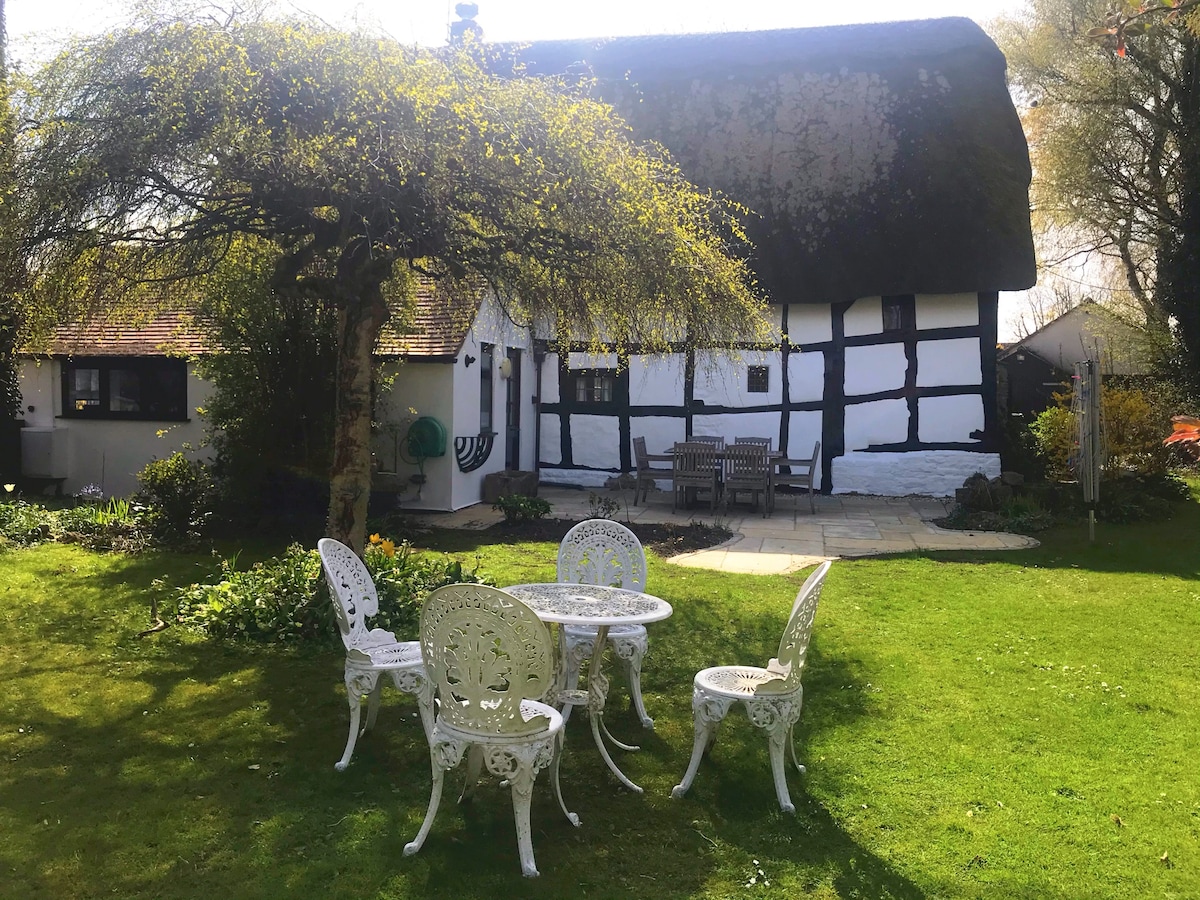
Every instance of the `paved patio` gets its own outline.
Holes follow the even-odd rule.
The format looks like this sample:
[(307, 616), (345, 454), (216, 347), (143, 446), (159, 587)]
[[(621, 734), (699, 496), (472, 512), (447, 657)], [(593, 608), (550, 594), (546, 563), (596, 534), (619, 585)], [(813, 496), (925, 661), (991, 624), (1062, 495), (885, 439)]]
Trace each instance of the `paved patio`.
[[(621, 509), (610, 517), (622, 522), (686, 524), (691, 521), (722, 524), (735, 534), (730, 540), (719, 546), (676, 556), (670, 562), (685, 566), (743, 573), (780, 574), (805, 568), (828, 559), (922, 550), (1011, 550), (1038, 546), (1036, 539), (1016, 534), (943, 530), (929, 521), (946, 515), (953, 500), (928, 497), (885, 497), (850, 495), (816, 496), (816, 514), (810, 514), (806, 497), (779, 496), (774, 514), (766, 519), (746, 506), (733, 507), (727, 515), (712, 515), (706, 507), (673, 512), (669, 492), (652, 492), (647, 503), (633, 507), (631, 491), (583, 490), (542, 486), (538, 495), (552, 504), (552, 518), (583, 520), (594, 514), (592, 496), (621, 502)], [(456, 512), (421, 515), (430, 525), (450, 528), (485, 528), (503, 519), (503, 514), (481, 503)]]

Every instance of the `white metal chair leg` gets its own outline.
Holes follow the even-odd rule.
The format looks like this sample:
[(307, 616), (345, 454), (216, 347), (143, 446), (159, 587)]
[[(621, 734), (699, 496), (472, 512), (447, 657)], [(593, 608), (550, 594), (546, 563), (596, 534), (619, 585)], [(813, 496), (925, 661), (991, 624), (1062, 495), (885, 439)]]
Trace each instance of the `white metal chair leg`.
[(527, 877), (536, 877), (540, 874), (536, 867), (532, 843), (530, 816), (532, 792), (536, 774), (531, 760), (520, 760), (515, 771), (509, 778), (511, 790), (520, 860), (523, 875)]
[(376, 682), (374, 687), (367, 696), (367, 714), (365, 726), (363, 728), (364, 732), (371, 730), (374, 726), (377, 718), (383, 686), (383, 681), (376, 676)]
[(561, 792), (560, 775), (561, 760), (565, 745), (565, 728), (560, 730), (557, 736), (554, 757), (551, 764), (551, 776), (554, 793), (561, 810), (574, 827), (581, 826), (581, 820), (577, 814), (568, 810)]
[(697, 773), (702, 758), (715, 739), (717, 727), (728, 712), (732, 701), (702, 696), (697, 691), (693, 699), (694, 727), (694, 740), (692, 754), (686, 771), (681, 782), (672, 789), (672, 798), (682, 798), (690, 788)]
[(628, 638), (623, 635), (610, 635), (610, 640), (620, 664), (628, 686), (631, 701), (637, 715), (645, 728), (653, 730), (654, 724), (653, 720), (646, 711), (641, 688), (641, 676), (642, 664), (648, 649), (648, 642), (645, 637)]
[(771, 768), (778, 800), (782, 811), (788, 813), (795, 813), (795, 807), (791, 801), (786, 779), (785, 764), (785, 750), (784, 743), (791, 729), (784, 727), (782, 722), (769, 729), (769, 751)]
[(467, 759), (466, 776), (462, 792), (459, 799), (460, 803), (469, 802), (472, 798), (478, 783), (483, 764), (483, 747), (479, 745), (471, 745), (467, 752)]
[(440, 803), (444, 782), (445, 770), (439, 763), (436, 750), (431, 753), (432, 759), (432, 787), (430, 801), (426, 816), (415, 838), (405, 846), (403, 852), (405, 856), (412, 856), (420, 850), (430, 831)]
[(615, 746), (622, 750), (629, 752), (635, 752), (640, 750), (640, 745), (629, 745), (615, 738), (608, 729), (606, 724), (602, 718), (600, 720), (600, 730), (604, 737)]
[(377, 689), (378, 673), (347, 671), (344, 678), (350, 714), (349, 731), (347, 741), (341, 758), (335, 765), (336, 771), (344, 771), (350, 763), (360, 731), (362, 697)]

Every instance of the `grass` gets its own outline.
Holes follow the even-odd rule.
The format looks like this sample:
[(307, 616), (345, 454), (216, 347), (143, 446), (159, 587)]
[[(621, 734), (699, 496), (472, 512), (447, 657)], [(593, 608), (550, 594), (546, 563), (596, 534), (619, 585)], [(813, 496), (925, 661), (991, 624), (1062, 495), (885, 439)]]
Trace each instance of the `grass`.
[[(1190, 504), (1167, 523), (1099, 529), (1094, 547), (1081, 529), (1048, 533), (1040, 549), (1000, 554), (930, 554), (838, 562), (831, 572), (817, 617), (798, 738), (808, 776), (790, 775), (796, 817), (779, 813), (768, 768), (765, 738), (733, 711), (687, 799), (669, 799), (691, 749), (690, 680), (697, 669), (720, 662), (766, 662), (802, 577), (752, 577), (682, 569), (653, 559), (649, 583), (677, 612), (653, 628), (643, 687), (657, 731), (644, 734), (618, 693), (609, 722), (617, 736), (638, 735), (644, 749), (618, 761), (647, 791), (641, 798), (620, 788), (599, 760), (581, 717), (572, 718), (564, 778), (568, 802), (584, 819), (577, 831), (564, 822), (542, 778), (535, 793), (533, 823), (540, 880), (520, 878), (509, 798), (491, 782), (472, 805), (456, 807), (449, 791), (425, 848), (415, 858), (402, 857), (428, 801), (428, 755), (411, 700), (387, 690), (378, 728), (360, 741), (350, 770), (334, 773), (347, 728), (340, 655), (333, 649), (291, 650), (212, 644), (175, 629), (144, 639), (152, 579), (168, 573), (177, 584), (212, 568), (212, 559), (171, 554), (129, 558), (49, 545), (0, 556), (0, 898), (456, 898), (530, 897), (1099, 898), (1200, 896), (1200, 789), (1195, 774), (1200, 712), (1200, 504)], [(438, 535), (438, 548), (478, 556), (500, 584), (553, 578), (553, 545), (477, 546), (478, 534)]]

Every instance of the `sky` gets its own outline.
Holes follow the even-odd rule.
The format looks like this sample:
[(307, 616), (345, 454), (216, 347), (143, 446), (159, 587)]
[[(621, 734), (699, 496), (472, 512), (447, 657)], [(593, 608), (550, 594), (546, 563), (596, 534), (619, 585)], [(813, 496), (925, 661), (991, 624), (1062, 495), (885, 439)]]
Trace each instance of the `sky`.
[[(583, 2), (576, 0), (477, 0), (480, 9), (476, 19), (489, 41), (515, 41), (663, 33), (770, 29), (956, 16), (966, 16), (982, 24), (1023, 7), (1023, 0), (857, 0), (851, 3), (828, 0), (606, 0)], [(384, 33), (404, 42), (435, 46), (445, 43), (457, 0), (275, 0), (281, 10), (315, 15), (332, 25), (358, 25)], [(125, 3), (112, 0), (6, 0), (6, 12), (12, 59), (27, 64), (46, 57), (55, 45), (75, 32), (100, 31), (125, 19)], [(1007, 341), (1016, 338), (1015, 318), (1024, 306), (1024, 293), (1001, 295), (999, 316), (1000, 340)], [(237, 0), (213, 0), (217, 7), (233, 6)]]

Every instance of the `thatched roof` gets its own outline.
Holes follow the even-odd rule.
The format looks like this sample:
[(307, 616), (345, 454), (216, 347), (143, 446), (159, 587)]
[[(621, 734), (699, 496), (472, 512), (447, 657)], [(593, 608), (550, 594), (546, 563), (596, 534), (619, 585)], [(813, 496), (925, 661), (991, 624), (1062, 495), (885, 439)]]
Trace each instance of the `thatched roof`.
[(755, 269), (775, 302), (824, 303), (874, 295), (1015, 290), (1033, 285), (1035, 273), (1028, 203), (1030, 168), (1026, 142), (1006, 86), (1004, 56), (978, 26), (966, 18), (772, 31), (539, 42), (516, 51), (531, 73), (592, 72), (602, 95), (630, 122), (637, 137), (663, 143), (693, 182), (717, 189), (750, 207)]

